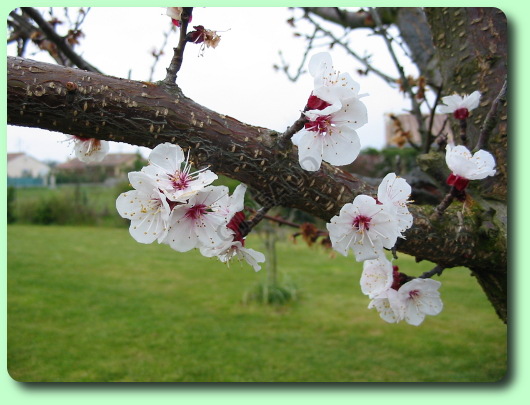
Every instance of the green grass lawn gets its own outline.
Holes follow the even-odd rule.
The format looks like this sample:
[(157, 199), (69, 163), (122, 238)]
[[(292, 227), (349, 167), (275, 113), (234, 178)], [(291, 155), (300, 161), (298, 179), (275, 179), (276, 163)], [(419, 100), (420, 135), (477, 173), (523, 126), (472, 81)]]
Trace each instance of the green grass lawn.
[[(266, 277), (265, 270), (255, 273), (249, 266), (233, 263), (229, 268), (213, 259), (202, 258), (197, 252), (177, 253), (165, 245), (140, 245), (133, 240), (126, 229), (106, 228), (14, 225), (8, 227), (8, 367), (10, 375), (18, 381), (143, 381), (322, 382), (367, 381), (490, 382), (502, 379), (507, 369), (507, 335), (505, 325), (499, 320), (474, 279), (466, 269), (449, 269), (443, 274), (441, 291), (445, 307), (440, 316), (428, 317), (418, 328), (402, 323), (394, 325), (383, 322), (375, 310), (367, 310), (368, 300), (359, 290), (361, 266), (351, 257), (330, 258), (328, 252), (289, 242), (278, 243), (278, 261), (281, 274), (297, 285), (301, 294), (298, 300), (285, 306), (266, 306), (242, 303), (243, 294)], [(405, 272), (415, 276), (432, 267), (429, 263), (415, 264), (412, 259), (401, 255), (398, 263)], [(263, 251), (260, 239), (254, 236), (248, 246)]]

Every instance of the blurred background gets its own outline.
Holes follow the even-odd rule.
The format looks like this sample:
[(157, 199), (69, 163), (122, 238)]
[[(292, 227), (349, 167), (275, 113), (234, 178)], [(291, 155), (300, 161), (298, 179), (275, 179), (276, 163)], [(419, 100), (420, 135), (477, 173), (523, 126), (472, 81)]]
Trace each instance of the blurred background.
[[(110, 153), (101, 163), (87, 165), (76, 160), (66, 136), (33, 128), (7, 127), (8, 226), (8, 370), (17, 381), (197, 381), (302, 382), (377, 381), (488, 382), (502, 380), (507, 368), (507, 331), (467, 268), (446, 270), (441, 280), (444, 311), (415, 328), (405, 323), (390, 325), (381, 320), (375, 310), (367, 310), (369, 300), (360, 291), (359, 282), (362, 266), (352, 259), (334, 255), (323, 237), (315, 237), (312, 231), (326, 228), (323, 222), (297, 210), (278, 209), (270, 214), (284, 220), (263, 222), (249, 237), (247, 246), (266, 253), (267, 262), (258, 274), (245, 264), (235, 262), (228, 266), (194, 252), (176, 253), (164, 245), (139, 245), (127, 234), (128, 223), (114, 210), (117, 196), (130, 188), (126, 173), (143, 168), (150, 149), (112, 142)], [(216, 49), (188, 45), (178, 83), (186, 96), (211, 109), (244, 122), (282, 132), (298, 118), (312, 89), (312, 79), (305, 71), (311, 53), (329, 51), (338, 70), (350, 73), (360, 84), (369, 116), (369, 123), (358, 130), (364, 153), (347, 169), (362, 176), (379, 177), (396, 169), (397, 157), (402, 171), (412, 171), (417, 151), (401, 135), (416, 136), (409, 114), (411, 104), (396, 82), (391, 83), (374, 73), (335, 42), (317, 41), (302, 62), (313, 27), (298, 9), (274, 8), (195, 8), (192, 23), (217, 31), (222, 40)], [(70, 24), (81, 21), (74, 48), (89, 62), (108, 75), (146, 81), (163, 80), (178, 35), (162, 8), (100, 8), (38, 9), (66, 36)], [(386, 76), (399, 77), (383, 39), (370, 29), (343, 31), (317, 20)], [(400, 254), (396, 263), (410, 275), (418, 275), (434, 266)], [(33, 41), (28, 41), (24, 56), (53, 63), (52, 58)], [(409, 77), (418, 76), (403, 47), (396, 46), (396, 54)], [(217, 182), (233, 189), (238, 183), (223, 177)], [(8, 55), (17, 55), (17, 41), (8, 44)], [(257, 208), (249, 194), (246, 205)]]

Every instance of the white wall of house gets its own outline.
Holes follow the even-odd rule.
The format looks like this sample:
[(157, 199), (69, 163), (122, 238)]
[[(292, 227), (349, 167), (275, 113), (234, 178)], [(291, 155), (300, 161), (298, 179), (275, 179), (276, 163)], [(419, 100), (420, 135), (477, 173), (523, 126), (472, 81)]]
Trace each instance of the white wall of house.
[(28, 155), (23, 154), (14, 157), (10, 159), (8, 157), (7, 168), (7, 176), (15, 178), (26, 177), (45, 177), (49, 174), (50, 170), (49, 166)]

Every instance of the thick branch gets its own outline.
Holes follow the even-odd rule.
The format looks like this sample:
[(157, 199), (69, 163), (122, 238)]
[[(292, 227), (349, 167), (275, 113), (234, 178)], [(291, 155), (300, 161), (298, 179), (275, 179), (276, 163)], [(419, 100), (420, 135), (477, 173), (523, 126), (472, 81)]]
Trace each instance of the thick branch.
[[(263, 128), (247, 125), (233, 118), (215, 113), (165, 86), (116, 78), (15, 57), (8, 57), (8, 124), (35, 127), (86, 137), (92, 137), (150, 147), (165, 142), (176, 143), (190, 151), (190, 156), (197, 167), (208, 165), (217, 173), (226, 175), (248, 185), (259, 203), (267, 207), (282, 206), (300, 209), (327, 221), (358, 194), (375, 195), (373, 187), (348, 173), (324, 163), (318, 172), (307, 172), (300, 168), (296, 151), (291, 148), (284, 150), (277, 148), (278, 134)], [(441, 220), (431, 222), (432, 208), (411, 205), (410, 209), (415, 219), (413, 227), (407, 231), (405, 240), (399, 240), (398, 250), (446, 267), (462, 266), (489, 269), (506, 268), (505, 235), (492, 229), (488, 241), (476, 230), (482, 225), (481, 212), (471, 213), (465, 217), (465, 228), (471, 230), (464, 235), (454, 219), (456, 214), (450, 207)], [(69, 81), (78, 85), (75, 94), (67, 94), (66, 85)]]

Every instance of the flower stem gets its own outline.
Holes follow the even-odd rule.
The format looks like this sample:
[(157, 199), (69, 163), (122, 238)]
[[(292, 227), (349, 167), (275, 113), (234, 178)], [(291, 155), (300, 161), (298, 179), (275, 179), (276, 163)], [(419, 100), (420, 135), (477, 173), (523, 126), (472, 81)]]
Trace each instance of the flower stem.
[(481, 130), (477, 144), (474, 149), (474, 151), (478, 151), (486, 146), (488, 139), (492, 131), (497, 123), (498, 117), (498, 106), (501, 101), (505, 99), (507, 88), (507, 81), (505, 80), (503, 85), (499, 93), (492, 104), (491, 108), (486, 117)]
[(425, 272), (417, 278), (423, 278), (421, 279), (430, 278), (435, 275), (436, 275), (440, 276), (445, 269), (446, 268), (440, 265), (436, 265), (432, 270)]
[(465, 119), (461, 119), (460, 122), (460, 138), (462, 145), (466, 146), (467, 147), (468, 138), (467, 135), (467, 120)]
[(181, 67), (183, 61), (183, 57), (184, 51), (187, 41), (186, 37), (188, 24), (191, 17), (193, 7), (184, 7), (182, 12), (181, 17), (180, 33), (179, 42), (176, 48), (174, 48), (174, 54), (169, 67), (165, 70), (167, 71), (166, 78), (162, 81), (167, 85), (175, 85), (176, 83), (177, 74)]
[[(282, 150), (286, 150), (288, 142), (293, 135), (299, 131), (304, 128), (304, 126), (307, 121), (306, 115), (302, 112), (299, 118), (278, 138), (278, 147)], [(307, 105), (304, 110), (305, 112), (307, 109)]]
[(454, 199), (456, 195), (457, 190), (453, 185), (450, 190), (446, 195), (442, 201), (440, 203), (435, 209), (433, 214), (432, 215), (432, 219), (440, 219), (443, 213), (450, 205)]

